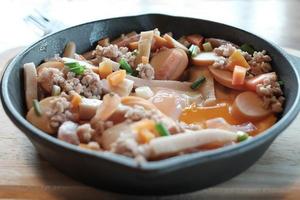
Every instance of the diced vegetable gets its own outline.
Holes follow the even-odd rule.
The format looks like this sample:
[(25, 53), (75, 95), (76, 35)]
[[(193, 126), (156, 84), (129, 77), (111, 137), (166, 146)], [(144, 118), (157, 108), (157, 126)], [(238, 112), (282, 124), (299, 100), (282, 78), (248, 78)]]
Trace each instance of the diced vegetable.
[(196, 66), (205, 67), (212, 65), (213, 63), (219, 59), (220, 59), (220, 56), (218, 56), (213, 52), (201, 52), (194, 57), (192, 57), (192, 64)]
[(132, 51), (136, 49), (138, 49), (138, 42), (132, 42), (128, 44), (129, 49)]
[(143, 120), (133, 123), (131, 126), (134, 131), (139, 132), (143, 130), (148, 130), (153, 131), (155, 127), (155, 122), (153, 120), (147, 119), (143, 119)]
[(210, 42), (206, 42), (201, 46), (203, 46), (203, 50), (206, 52), (210, 52), (214, 49), (213, 48)]
[(82, 98), (80, 103), (79, 106), (79, 118), (82, 120), (89, 120), (95, 115), (97, 108), (101, 105), (102, 101), (97, 99)]
[(234, 142), (237, 138), (237, 134), (234, 132), (218, 129), (203, 129), (205, 130), (193, 131), (188, 132), (190, 133), (177, 134), (166, 137), (159, 137), (152, 139), (149, 143), (149, 147), (151, 151), (150, 158), (158, 158), (156, 157), (175, 155), (180, 152), (191, 149), (201, 147), (202, 145), (209, 144), (213, 142), (218, 142), (222, 144), (225, 144), (229, 142)]
[(173, 44), (168, 43), (166, 39), (158, 35), (154, 35), (154, 42), (152, 48), (153, 50), (158, 49), (162, 47), (164, 47), (173, 48)]
[(125, 69), (128, 74), (132, 74), (133, 71), (129, 63), (123, 58), (121, 58), (120, 62), (119, 60), (120, 68)]
[(247, 70), (246, 68), (236, 65), (233, 72), (232, 81), (232, 85), (243, 85), (244, 83)]
[(40, 105), (38, 101), (39, 100), (34, 99), (33, 102), (33, 107), (35, 112), (37, 116), (41, 116), (42, 115), (42, 111), (40, 107)]
[(184, 50), (186, 52), (188, 52), (188, 49), (183, 45), (177, 41), (169, 35), (168, 34), (164, 34), (163, 38), (168, 42), (169, 46), (172, 46), (172, 48), (178, 48)]
[(245, 86), (243, 85), (234, 85), (232, 84), (233, 74), (231, 71), (226, 70), (218, 69), (212, 66), (209, 66), (208, 68), (211, 73), (216, 81), (222, 85), (233, 89), (240, 90), (245, 90)]
[(233, 116), (237, 119), (244, 120), (245, 122), (250, 121), (257, 121), (262, 119), (271, 114), (271, 110), (270, 109), (266, 109), (264, 108), (262, 99), (255, 93), (250, 91), (240, 93), (236, 98), (232, 106), (231, 112)]
[(63, 63), (69, 68), (69, 70), (77, 75), (82, 75), (84, 73), (85, 67), (86, 66), (81, 65), (77, 62), (67, 62)]
[(204, 37), (198, 34), (194, 34), (186, 36), (186, 40), (191, 43), (198, 46), (199, 47), (201, 47), (204, 40)]
[(38, 94), (37, 77), (37, 72), (34, 63), (27, 63), (23, 65), (24, 72), (24, 76), (25, 92), (27, 109), (29, 110), (33, 105), (33, 100), (38, 98)]
[(195, 81), (193, 83), (192, 82), (191, 89), (195, 89), (194, 90), (198, 88), (205, 82), (206, 78), (203, 76), (200, 77)]
[(108, 75), (106, 79), (107, 79), (109, 84), (114, 87), (115, 86), (116, 86), (122, 83), (125, 79), (126, 75), (126, 71), (124, 70), (120, 70), (116, 71)]
[(251, 55), (253, 55), (254, 51), (255, 51), (253, 46), (249, 44), (244, 44), (240, 46), (240, 49), (243, 51), (247, 52)]
[(121, 97), (123, 97), (128, 96), (131, 92), (132, 91), (134, 82), (131, 80), (125, 78), (123, 82), (119, 83), (117, 86), (113, 86), (109, 85), (111, 86), (109, 87), (111, 91), (117, 94)]
[(200, 48), (197, 46), (193, 44), (192, 44), (189, 49), (189, 53), (191, 57), (193, 57), (197, 56), (200, 52)]
[(149, 58), (144, 56), (142, 56), (142, 63), (144, 64), (148, 64), (149, 62)]
[(72, 98), (71, 102), (72, 108), (78, 108), (78, 107), (81, 102), (81, 97), (78, 93), (74, 92), (72, 94)]
[(135, 89), (135, 91), (136, 95), (145, 99), (148, 99), (154, 95), (154, 94), (150, 87), (146, 86), (141, 86), (143, 87), (139, 87)]
[(111, 66), (100, 63), (99, 65), (99, 69), (98, 72), (99, 70), (99, 74), (101, 78), (101, 79), (105, 79), (108, 75), (112, 73), (113, 71)]
[(94, 129), (96, 127), (98, 122), (107, 120), (117, 109), (121, 102), (121, 98), (116, 94), (112, 93), (107, 93), (109, 94), (104, 95), (103, 99), (103, 103), (99, 106), (94, 117), (91, 120), (91, 124)]
[(146, 129), (144, 129), (139, 132), (138, 133), (138, 139), (140, 143), (144, 144), (148, 143), (153, 139), (155, 138), (155, 135), (150, 131)]
[(240, 142), (247, 140), (249, 137), (250, 136), (246, 133), (242, 131), (238, 131), (237, 134), (237, 141)]
[(147, 31), (143, 32), (140, 33), (140, 38), (138, 44), (138, 54), (136, 58), (135, 63), (137, 65), (141, 63), (142, 61), (142, 56), (144, 56), (148, 58), (150, 58), (151, 49), (152, 45), (152, 43), (154, 35), (154, 31), (152, 29), (151, 31)]
[(76, 44), (72, 41), (71, 41), (67, 43), (64, 50), (63, 57), (74, 58), (74, 57), (76, 50)]
[(52, 88), (51, 96), (58, 96), (61, 92), (61, 88), (59, 86), (55, 85), (53, 85)]
[(233, 71), (234, 67), (237, 65), (244, 67), (249, 70), (250, 66), (244, 57), (239, 50), (235, 50), (237, 51), (233, 51), (235, 52), (229, 57), (227, 66), (226, 66), (229, 70)]
[(156, 125), (155, 123), (155, 127), (156, 131), (161, 135), (159, 136), (169, 136), (170, 134), (168, 130), (165, 126), (165, 125), (161, 123), (157, 123)]
[(284, 86), (284, 81), (283, 80), (279, 80), (278, 82), (280, 86)]

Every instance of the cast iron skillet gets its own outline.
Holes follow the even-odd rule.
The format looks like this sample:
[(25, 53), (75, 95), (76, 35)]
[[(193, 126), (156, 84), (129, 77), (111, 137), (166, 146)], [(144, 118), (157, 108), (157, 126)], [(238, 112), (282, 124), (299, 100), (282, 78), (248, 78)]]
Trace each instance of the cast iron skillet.
[[(263, 39), (245, 31), (222, 24), (204, 20), (155, 14), (117, 18), (95, 21), (66, 29), (45, 37), (28, 48), (15, 58), (5, 70), (1, 84), (1, 98), (5, 111), (10, 118), (27, 136), (41, 155), (58, 169), (72, 177), (85, 183), (99, 188), (116, 192), (142, 195), (151, 194), (164, 195), (188, 192), (205, 188), (225, 181), (242, 172), (254, 163), (266, 150), (272, 142), (292, 121), (296, 116), (300, 108), (299, 99), (299, 74), (290, 57), (277, 47)], [(285, 84), (284, 89), (286, 100), (284, 111), (280, 120), (270, 129), (248, 141), (238, 144), (207, 152), (200, 152), (137, 165), (135, 161), (129, 158), (109, 153), (99, 153), (82, 149), (59, 140), (46, 134), (33, 126), (24, 118), (26, 112), (24, 96), (22, 67), (24, 63), (33, 61), (37, 66), (44, 58), (51, 57), (57, 53), (61, 53), (66, 43), (71, 40), (77, 43), (79, 53), (85, 52), (95, 46), (97, 40), (107, 36), (113, 38), (133, 30), (138, 31), (153, 29), (157, 27), (162, 33), (172, 31), (177, 39), (181, 35), (200, 33), (207, 37), (213, 37), (222, 38), (238, 44), (246, 43), (253, 44), (255, 48), (260, 50), (265, 49), (273, 59), (273, 67)]]

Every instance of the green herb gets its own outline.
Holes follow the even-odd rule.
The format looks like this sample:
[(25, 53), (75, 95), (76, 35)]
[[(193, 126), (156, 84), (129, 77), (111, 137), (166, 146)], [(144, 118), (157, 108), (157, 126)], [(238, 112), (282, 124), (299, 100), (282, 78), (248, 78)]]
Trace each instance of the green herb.
[(34, 99), (33, 102), (33, 107), (35, 112), (37, 116), (41, 116), (42, 115), (42, 111), (40, 107), (40, 105), (38, 101), (39, 100)]
[(156, 131), (161, 135), (159, 136), (169, 136), (170, 134), (167, 128), (161, 123), (157, 123), (155, 126)]
[(249, 137), (250, 136), (246, 133), (242, 131), (238, 131), (237, 136), (237, 141), (240, 142), (247, 140)]
[(210, 42), (207, 42), (202, 45), (205, 52), (211, 52), (213, 50), (212, 46)]
[(253, 46), (248, 44), (244, 44), (240, 46), (240, 49), (243, 51), (247, 52), (252, 55), (253, 55), (253, 54), (255, 51)]
[(81, 65), (77, 62), (67, 62), (63, 63), (69, 68), (69, 70), (77, 75), (82, 75), (84, 73), (85, 67), (86, 66)]
[(197, 46), (192, 44), (189, 49), (188, 51), (190, 56), (193, 57), (195, 57), (199, 52), (200, 54), (200, 48)]
[(200, 76), (197, 80), (192, 83), (190, 87), (192, 89), (197, 89), (198, 88), (205, 82), (206, 78), (204, 76)]
[(283, 80), (279, 80), (278, 82), (280, 86), (284, 86), (284, 81)]
[(120, 68), (125, 69), (128, 74), (132, 74), (133, 72), (133, 71), (129, 63), (123, 58), (121, 58), (120, 62), (119, 60)]

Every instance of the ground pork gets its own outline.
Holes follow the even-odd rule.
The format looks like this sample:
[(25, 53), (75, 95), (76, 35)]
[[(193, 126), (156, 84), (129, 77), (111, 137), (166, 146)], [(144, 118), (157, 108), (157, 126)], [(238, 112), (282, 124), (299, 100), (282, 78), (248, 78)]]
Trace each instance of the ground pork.
[(131, 66), (134, 66), (134, 63), (136, 56), (134, 52), (130, 52), (127, 47), (119, 47), (116, 45), (110, 44), (112, 45), (106, 46), (108, 47), (103, 47), (99, 45), (98, 44), (94, 52), (96, 59), (98, 59), (100, 63), (101, 62), (103, 57), (105, 57), (111, 59), (111, 60), (119, 62), (122, 58), (126, 60)]
[(236, 50), (236, 46), (235, 48), (232, 44), (228, 43), (226, 44), (224, 44), (218, 47), (213, 49), (213, 52), (217, 54), (219, 56), (228, 57)]
[(61, 87), (62, 91), (69, 93), (72, 91), (74, 91), (81, 95), (85, 96), (87, 98), (94, 98), (101, 99), (101, 96), (103, 92), (102, 83), (99, 76), (90, 69), (85, 69), (84, 74), (82, 75), (76, 75), (75, 73), (71, 72), (67, 72), (66, 77), (65, 79), (62, 75), (55, 75), (53, 78), (53, 84), (57, 85)]
[(283, 104), (285, 99), (283, 96), (283, 93), (277, 80), (277, 77), (274, 73), (274, 76), (272, 76), (269, 78), (264, 79), (262, 83), (257, 85), (256, 87), (256, 91), (259, 96), (261, 96), (264, 102), (264, 107), (267, 108), (271, 108), (272, 111), (277, 113), (282, 112), (283, 108)]
[(213, 67), (221, 69), (225, 69), (228, 63), (228, 59), (224, 58), (226, 57), (220, 56), (220, 58), (215, 61), (212, 65)]
[(140, 63), (139, 65), (138, 63), (136, 70), (137, 70), (139, 75), (138, 76), (143, 79), (153, 80), (154, 78), (154, 73), (155, 75), (154, 68), (150, 65), (152, 64), (147, 63), (147, 64)]
[(78, 116), (74, 114), (70, 111), (70, 102), (65, 97), (61, 96), (61, 97), (53, 99), (51, 103), (53, 106), (46, 114), (49, 118), (51, 127), (56, 128), (57, 128), (63, 123), (66, 121), (71, 120), (76, 121)]
[(58, 132), (58, 139), (62, 140), (71, 144), (78, 145), (79, 145), (80, 142), (78, 137), (76, 133), (76, 132), (78, 125), (78, 124), (71, 121), (66, 121), (59, 127)]
[(260, 52), (254, 52), (253, 56), (248, 62), (251, 68), (250, 69), (250, 73), (254, 75), (259, 75), (264, 73), (271, 72), (272, 70), (271, 64), (269, 62), (272, 60), (270, 56), (268, 55), (266, 55), (266, 51), (264, 50)]
[(95, 130), (90, 127), (92, 126), (88, 123), (84, 124), (83, 124), (79, 126), (78, 125), (76, 132), (80, 142), (83, 143), (89, 143), (91, 140), (95, 132)]

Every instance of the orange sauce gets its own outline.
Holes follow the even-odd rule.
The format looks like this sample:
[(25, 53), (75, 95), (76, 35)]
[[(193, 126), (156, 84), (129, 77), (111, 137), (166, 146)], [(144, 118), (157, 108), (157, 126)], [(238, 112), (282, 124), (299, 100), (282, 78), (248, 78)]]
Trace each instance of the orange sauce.
[[(180, 121), (182, 121), (188, 124), (198, 124), (202, 126), (207, 120), (215, 118), (222, 118), (226, 121), (231, 125), (236, 125), (248, 122), (241, 119), (235, 118), (231, 113), (231, 111), (232, 101), (224, 100), (218, 100), (217, 104), (213, 106), (203, 107), (199, 107), (195, 105), (193, 105), (189, 107), (184, 109), (180, 117)], [(260, 121), (255, 122), (251, 122), (255, 125), (256, 129), (256, 130), (248, 134), (252, 135), (257, 135), (257, 134), (262, 132), (272, 126), (277, 121), (277, 117), (273, 114), (271, 114), (271, 115), (267, 117)]]

